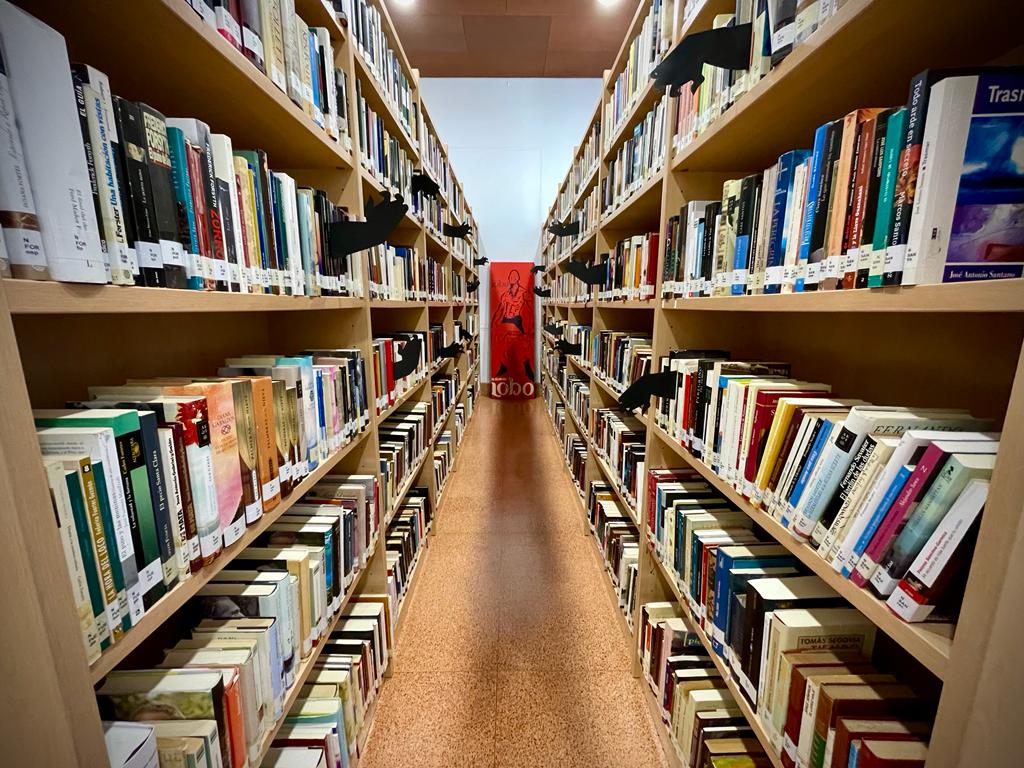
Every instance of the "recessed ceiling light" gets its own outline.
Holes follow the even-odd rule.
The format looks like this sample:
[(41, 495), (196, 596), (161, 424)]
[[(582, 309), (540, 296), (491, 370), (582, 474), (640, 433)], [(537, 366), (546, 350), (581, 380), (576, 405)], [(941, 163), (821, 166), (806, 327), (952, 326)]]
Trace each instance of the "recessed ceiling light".
[(608, 7), (618, 4), (619, 0), (597, 0), (598, 4), (603, 6)]
[(408, 8), (413, 6), (416, 0), (391, 0), (391, 4), (403, 8)]

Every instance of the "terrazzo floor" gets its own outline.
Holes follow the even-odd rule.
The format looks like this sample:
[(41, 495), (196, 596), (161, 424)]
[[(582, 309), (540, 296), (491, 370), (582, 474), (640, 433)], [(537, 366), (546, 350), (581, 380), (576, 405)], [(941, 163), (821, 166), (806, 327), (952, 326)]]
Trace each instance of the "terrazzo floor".
[(429, 554), (419, 567), (400, 624), (393, 675), (383, 686), (362, 768), (407, 768), (436, 766), (646, 768), (666, 765), (639, 679), (631, 677), (628, 642), (607, 588), (593, 538), (585, 534), (578, 502), (541, 400), (502, 403), (480, 398), (429, 540)]

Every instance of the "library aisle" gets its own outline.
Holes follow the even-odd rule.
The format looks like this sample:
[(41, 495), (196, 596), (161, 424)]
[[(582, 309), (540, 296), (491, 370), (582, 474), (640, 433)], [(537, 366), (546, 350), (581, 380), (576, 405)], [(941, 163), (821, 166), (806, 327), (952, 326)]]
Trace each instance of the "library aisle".
[(539, 399), (516, 404), (481, 398), (438, 514), (438, 521), (400, 626), (393, 677), (381, 691), (363, 768), (395, 766), (609, 766), (647, 768), (665, 764), (638, 678), (631, 677), (628, 642), (606, 586), (595, 547), (583, 533), (578, 503)]

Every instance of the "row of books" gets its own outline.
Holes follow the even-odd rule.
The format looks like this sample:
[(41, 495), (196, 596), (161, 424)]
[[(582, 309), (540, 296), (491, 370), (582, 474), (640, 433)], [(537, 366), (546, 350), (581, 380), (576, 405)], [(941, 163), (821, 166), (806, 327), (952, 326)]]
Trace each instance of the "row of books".
[(309, 27), (296, 10), (294, 0), (248, 0), (244, 3), (227, 0), (189, 0), (190, 4), (203, 19), (264, 74), (330, 136), (351, 148), (347, 127), (347, 102), (340, 97), (341, 87), (336, 78), (341, 72), (335, 68), (335, 54), (327, 27)]
[(461, 372), (457, 367), (452, 374), (435, 374), (431, 383), (431, 402), (434, 419), (432, 425), (432, 433), (436, 431), (446, 419), (461, 389)]
[(661, 172), (666, 161), (666, 135), (665, 120), (666, 98), (662, 97), (636, 126), (608, 165), (608, 172), (601, 177), (602, 199), (602, 214), (608, 216), (649, 180)]
[(638, 499), (642, 494), (645, 460), (645, 450), (646, 430), (644, 424), (630, 414), (623, 414), (611, 408), (597, 408), (590, 412), (589, 428), (595, 450), (611, 474), (619, 490), (634, 511), (638, 505)]
[(417, 192), (412, 199), (412, 210), (414, 215), (423, 225), (426, 230), (435, 237), (444, 243), (443, 227), (445, 220), (445, 206), (441, 200)]
[(548, 285), (551, 291), (550, 301), (558, 302), (585, 302), (594, 298), (592, 289), (576, 277), (566, 272), (550, 276)]
[(389, 527), (385, 539), (389, 595), (391, 593), (393, 603), (400, 606), (408, 592), (412, 577), (413, 570), (429, 533), (432, 517), (428, 489), (424, 487), (415, 487), (410, 490)]
[[(987, 102), (989, 85), (996, 89), (1024, 83), (1021, 70), (987, 68), (968, 75), (965, 70), (927, 70), (913, 79), (907, 107), (858, 109), (816, 129), (813, 148), (789, 151), (763, 173), (725, 182), (721, 201), (692, 201), (669, 221), (663, 277), (664, 296), (736, 295), (844, 289), (1020, 277), (1024, 266), (1020, 251), (1024, 228), (1009, 214), (1024, 202), (1024, 194), (1009, 193), (1000, 148), (1024, 136), (1017, 119), (997, 102)], [(954, 109), (953, 104), (972, 104), (974, 109)]]
[[(395, 404), (403, 395), (418, 384), (428, 373), (433, 357), (429, 354), (427, 333), (422, 331), (411, 331), (378, 336), (371, 341), (375, 404), (378, 414)], [(412, 337), (418, 337), (420, 345), (419, 356), (414, 369), (408, 375), (396, 377), (394, 373), (394, 365), (402, 358), (403, 350)]]
[[(563, 447), (568, 467), (577, 491), (582, 498), (584, 493), (586, 468), (588, 455), (587, 443), (584, 438), (577, 434), (565, 431), (563, 435)], [(564, 429), (564, 412), (562, 418), (562, 424)]]
[(628, 511), (622, 507), (611, 485), (603, 481), (590, 481), (586, 499), (590, 527), (606, 565), (606, 570), (617, 596), (619, 608), (623, 613), (628, 625), (632, 629), (639, 569), (640, 543), (639, 532)]
[(358, 134), (361, 151), (360, 158), (361, 163), (380, 184), (395, 194), (399, 194), (406, 200), (412, 200), (411, 182), (414, 169), (412, 156), (406, 151), (396, 135), (389, 131), (382, 117), (370, 107), (364, 95), (362, 82), (357, 77), (356, 88)]
[(604, 151), (610, 150), (609, 142), (616, 136), (634, 105), (646, 92), (650, 82), (650, 73), (671, 47), (678, 24), (678, 17), (681, 10), (681, 0), (653, 0), (651, 7), (636, 36), (630, 43), (623, 71), (618, 74), (611, 85), (611, 93), (603, 108), (603, 125), (611, 127), (604, 135)]
[(621, 392), (638, 378), (652, 371), (653, 339), (643, 332), (607, 330), (598, 332), (592, 339), (591, 358), (595, 374), (610, 387), (617, 392)]
[(446, 147), (440, 140), (432, 129), (422, 109), (419, 116), (418, 136), (420, 140), (419, 151), (421, 165), (438, 185), (444, 198), (450, 199), (456, 181), (448, 160)]
[(992, 423), (956, 409), (873, 406), (861, 400), (833, 397), (829, 385), (789, 379), (789, 364), (730, 361), (725, 351), (688, 352), (679, 350), (659, 367), (680, 371), (682, 387), (693, 386), (695, 391), (659, 401), (656, 416), (666, 430), (750, 501), (751, 505), (774, 517), (842, 575), (884, 600), (895, 614), (907, 621), (956, 617), (973, 544), (998, 451), (1000, 434), (989, 430)]
[(90, 662), (123, 637), (162, 596), (206, 565), (281, 502), (305, 476), (369, 426), (363, 362), (357, 350), (333, 350), (291, 357), (266, 356), (229, 359), (219, 373), (226, 378), (134, 380), (122, 386), (90, 387), (90, 400), (68, 403), (72, 408), (34, 411), (37, 431)]
[(574, 160), (573, 165), (570, 171), (568, 188), (572, 190), (573, 199), (579, 196), (585, 182), (589, 180), (596, 171), (601, 159), (601, 119), (595, 119), (583, 141), (582, 148)]
[[(813, 598), (778, 596), (783, 581), (796, 588), (797, 580), (812, 577), (755, 578), (747, 581), (747, 596), (760, 602), (752, 612), (764, 617), (768, 672), (764, 688), (772, 693), (771, 708), (759, 706), (756, 716), (775, 756), (771, 761), (728, 685), (735, 679), (733, 668), (715, 665), (703, 631), (692, 628), (677, 604), (668, 601), (641, 605), (638, 650), (645, 678), (659, 701), (677, 753), (684, 765), (721, 766), (731, 765), (768, 766), (777, 761), (786, 766), (821, 766), (825, 768), (914, 768), (925, 765), (933, 707), (896, 676), (879, 671), (870, 660), (875, 641), (870, 627), (856, 622), (855, 610), (832, 607)], [(737, 764), (729, 755), (747, 755)]]
[(810, 36), (836, 12), (845, 0), (828, 0), (823, 2), (795, 3), (777, 1), (737, 0), (735, 13), (716, 15), (711, 23), (714, 29), (750, 23), (752, 37), (750, 63), (747, 69), (729, 70), (705, 64), (702, 68), (704, 81), (693, 94), (688, 86), (681, 89), (677, 105), (676, 147), (682, 149), (714, 124), (715, 120), (725, 112), (797, 47), (806, 43)]
[(602, 255), (601, 262), (607, 264), (607, 276), (605, 282), (597, 286), (598, 300), (647, 300), (654, 297), (657, 277), (657, 262), (659, 254), (659, 235), (652, 232), (623, 239), (617, 242), (612, 253)]
[[(271, 744), (278, 749), (306, 747), (327, 756), (329, 765), (346, 767), (357, 760), (357, 738), (393, 653), (391, 605), (387, 595), (362, 595), (331, 612), (332, 631), (322, 626), (316, 639), (320, 654), (289, 711), (282, 710), (290, 688), (297, 684), (294, 668), (283, 665), (279, 643), (294, 628), (287, 610), (298, 611), (301, 605), (290, 602), (300, 597), (295, 563), (308, 563), (310, 552), (301, 547), (281, 548), (265, 559), (268, 571), (242, 570), (204, 588), (209, 593), (196, 598), (193, 628), (190, 635), (165, 651), (163, 661), (153, 668), (113, 671), (96, 692), (102, 714), (109, 720), (150, 728), (166, 748), (207, 757), (201, 765), (242, 768), (260, 759), (264, 738), (280, 724)], [(280, 761), (279, 751), (270, 759)]]
[(446, 430), (439, 435), (433, 450), (433, 465), (435, 485), (439, 495), (442, 494), (455, 458), (455, 440), (453, 430)]
[(571, 238), (558, 238), (562, 240), (568, 240), (574, 247), (582, 243), (595, 234), (597, 229), (601, 211), (600, 206), (601, 192), (599, 186), (595, 185), (589, 194), (581, 200), (578, 206), (573, 212), (573, 220), (579, 222), (579, 234)]
[(378, 425), (380, 469), (385, 490), (385, 498), (389, 500), (385, 516), (388, 521), (392, 518), (403, 494), (413, 483), (427, 454), (431, 437), (431, 423), (430, 404), (425, 402), (411, 402), (382, 420)]
[(563, 390), (566, 405), (574, 414), (578, 423), (582, 425), (588, 424), (590, 409), (590, 387), (589, 378), (573, 373), (569, 373), (570, 368), (566, 367), (562, 371), (562, 376), (559, 383)]
[(362, 295), (362, 271), (359, 259), (332, 260), (330, 223), (347, 218), (346, 211), (333, 205), (323, 191), (298, 186), (290, 175), (271, 171), (263, 151), (234, 150), (230, 137), (212, 133), (206, 124), (193, 118), (167, 118), (148, 105), (114, 96), (107, 76), (86, 64), (69, 64), (64, 39), (54, 30), (6, 2), (0, 6), (0, 33), (7, 67), (4, 110), (10, 145), (2, 162), (5, 193), (0, 205), (8, 213), (3, 240), (11, 274), (19, 278), (302, 295)]
[(395, 119), (407, 133), (415, 146), (417, 141), (416, 130), (419, 124), (419, 107), (412, 94), (413, 84), (411, 78), (404, 69), (400, 58), (393, 48), (385, 30), (387, 25), (382, 20), (380, 10), (367, 0), (343, 0), (343, 13), (348, 20), (348, 25), (364, 62), (380, 86)]

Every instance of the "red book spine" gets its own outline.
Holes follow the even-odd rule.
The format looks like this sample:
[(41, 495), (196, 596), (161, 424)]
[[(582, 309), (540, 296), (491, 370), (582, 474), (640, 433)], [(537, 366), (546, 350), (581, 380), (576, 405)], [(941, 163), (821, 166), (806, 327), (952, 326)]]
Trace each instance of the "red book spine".
[(649, 234), (647, 243), (648, 247), (646, 274), (647, 281), (645, 284), (651, 287), (650, 295), (653, 296), (654, 289), (656, 285), (658, 264), (659, 260), (659, 234), (655, 232)]

